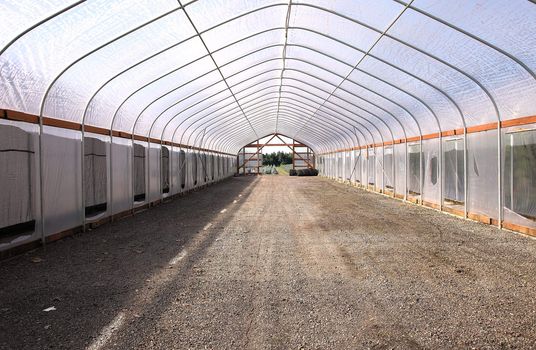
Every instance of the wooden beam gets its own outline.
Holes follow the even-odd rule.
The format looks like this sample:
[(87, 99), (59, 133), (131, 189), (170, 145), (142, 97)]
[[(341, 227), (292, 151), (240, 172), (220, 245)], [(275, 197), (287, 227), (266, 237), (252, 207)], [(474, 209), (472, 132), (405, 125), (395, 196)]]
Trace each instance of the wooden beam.
[[(264, 144), (262, 147), (257, 147), (257, 152), (256, 152), (247, 160), (241, 165), (239, 166), (238, 170), (243, 167), (245, 168), (245, 165), (256, 155), (264, 148)], [(278, 136), (274, 134), (268, 141), (267, 143), (274, 139), (274, 138)], [(243, 148), (244, 152), (244, 160), (245, 158), (245, 147)]]

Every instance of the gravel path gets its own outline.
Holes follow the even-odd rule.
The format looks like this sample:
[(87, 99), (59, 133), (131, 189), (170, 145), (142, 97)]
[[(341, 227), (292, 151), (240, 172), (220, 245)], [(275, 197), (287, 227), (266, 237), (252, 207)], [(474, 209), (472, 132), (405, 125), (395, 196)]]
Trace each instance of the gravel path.
[(262, 176), (231, 179), (115, 223), (72, 237), (0, 263), (0, 349), (267, 349), (315, 349), (528, 348), (536, 348), (536, 240), (481, 224), (469, 222), (320, 178), (299, 178), (280, 176)]

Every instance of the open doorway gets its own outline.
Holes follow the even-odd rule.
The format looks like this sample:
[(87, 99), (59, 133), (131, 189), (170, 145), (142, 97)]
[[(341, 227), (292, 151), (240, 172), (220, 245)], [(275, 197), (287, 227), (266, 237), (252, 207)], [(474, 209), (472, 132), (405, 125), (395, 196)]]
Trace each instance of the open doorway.
[(311, 148), (300, 142), (289, 137), (279, 134), (273, 134), (262, 138), (243, 147), (238, 154), (238, 160), (237, 173), (240, 175), (258, 175), (262, 174), (267, 175), (314, 175), (318, 174), (315, 168), (315, 155)]

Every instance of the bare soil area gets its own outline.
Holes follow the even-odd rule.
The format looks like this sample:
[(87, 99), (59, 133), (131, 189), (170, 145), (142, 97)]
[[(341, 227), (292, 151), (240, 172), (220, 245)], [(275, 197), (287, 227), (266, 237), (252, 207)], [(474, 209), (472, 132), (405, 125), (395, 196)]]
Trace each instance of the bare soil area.
[(264, 176), (230, 179), (134, 216), (61, 241), (0, 263), (0, 349), (356, 349), (487, 348), (491, 349), (534, 348), (536, 343), (536, 240), (481, 224), (470, 222), (320, 178)]

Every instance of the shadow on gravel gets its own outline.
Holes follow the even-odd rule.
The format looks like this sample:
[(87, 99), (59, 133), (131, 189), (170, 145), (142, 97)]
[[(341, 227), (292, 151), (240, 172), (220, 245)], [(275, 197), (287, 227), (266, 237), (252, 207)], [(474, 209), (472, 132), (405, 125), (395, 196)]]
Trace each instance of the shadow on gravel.
[[(121, 331), (128, 332), (130, 324), (136, 319), (150, 328), (151, 319), (143, 319), (144, 310), (151, 308), (153, 315), (157, 309), (165, 310), (176, 297), (167, 289), (172, 284), (176, 291), (181, 275), (194, 273), (195, 263), (204, 256), (208, 247), (218, 238), (226, 224), (245, 201), (257, 184), (257, 178), (243, 177), (229, 179), (115, 223), (106, 225), (89, 232), (64, 239), (41, 249), (36, 250), (0, 263), (0, 349), (30, 349), (58, 348), (81, 349), (95, 341), (95, 337), (115, 323), (127, 323)], [(186, 259), (175, 266), (173, 262), (181, 259), (185, 246), (188, 250)], [(217, 227), (206, 228), (213, 220), (217, 220)], [(118, 319), (118, 315), (126, 315), (124, 320)], [(42, 311), (53, 306), (53, 311)]]

